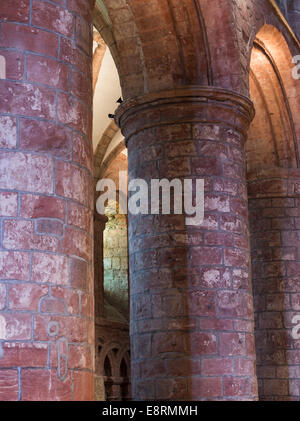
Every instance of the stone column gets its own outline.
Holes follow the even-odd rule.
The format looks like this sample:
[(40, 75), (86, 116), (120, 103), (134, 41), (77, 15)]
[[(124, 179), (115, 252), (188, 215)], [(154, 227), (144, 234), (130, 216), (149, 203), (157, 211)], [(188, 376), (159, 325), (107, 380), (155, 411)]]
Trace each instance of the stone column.
[(94, 368), (94, 324), (92, 266), (93, 201), (91, 128), (92, 118), (92, 95), (91, 70), (92, 48), (92, 13), (94, 0), (70, 0), (51, 2), (22, 0), (1, 2), (0, 55), (4, 57), (6, 69), (5, 78), (0, 80), (0, 220), (1, 225), (0, 258), (0, 400), (89, 400), (94, 398), (93, 372)]
[(253, 278), (255, 321), (257, 364), (257, 370), (260, 400), (299, 400), (300, 392), (300, 327), (300, 298), (300, 285), (299, 281), (300, 265), (300, 173), (299, 169), (272, 168), (249, 175), (248, 181)]
[(117, 111), (116, 119), (126, 139), (129, 157), (129, 180), (140, 178), (147, 180), (167, 178), (192, 179), (205, 179), (205, 222), (198, 226), (187, 226), (184, 215), (129, 215), (129, 236), (131, 299), (131, 341), (133, 400), (140, 400), (255, 400), (257, 396), (257, 384), (255, 374), (255, 361), (252, 296), (249, 265), (248, 223), (244, 144), (245, 136), (249, 123), (253, 117), (253, 108), (249, 100), (232, 92), (216, 88), (204, 88), (192, 86), (172, 91), (155, 93), (124, 102)]

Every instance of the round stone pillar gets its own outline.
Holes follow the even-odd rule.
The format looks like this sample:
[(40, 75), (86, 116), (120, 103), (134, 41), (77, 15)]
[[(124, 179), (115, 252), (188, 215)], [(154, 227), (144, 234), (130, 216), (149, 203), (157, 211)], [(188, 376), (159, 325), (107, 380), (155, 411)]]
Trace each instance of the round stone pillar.
[(232, 92), (216, 88), (204, 88), (192, 86), (172, 91), (151, 94), (124, 102), (117, 111), (116, 120), (122, 130), (128, 146), (129, 180), (141, 178), (150, 183), (151, 179), (205, 179), (205, 221), (197, 226), (187, 225), (185, 215), (129, 215), (130, 288), (131, 296), (131, 343), (133, 400), (255, 400), (257, 396), (253, 326), (253, 310), (249, 263), (248, 221), (244, 145), (245, 136), (249, 123), (253, 117), (253, 108), (249, 100)]
[(94, 398), (93, 372), (94, 368), (94, 316), (92, 270), (93, 200), (91, 127), (92, 117), (92, 94), (91, 73), (93, 0), (71, 0), (48, 2), (37, 0), (9, 1), (1, 2), (0, 53), (1, 59), (0, 94), (0, 232), (0, 400), (89, 400)]
[(248, 176), (249, 206), (249, 217), (250, 223), (253, 278), (256, 346), (257, 362), (257, 372), (260, 400), (299, 400), (300, 392), (300, 285), (299, 281), (300, 265), (300, 173), (299, 169), (272, 168), (267, 170), (258, 171)]

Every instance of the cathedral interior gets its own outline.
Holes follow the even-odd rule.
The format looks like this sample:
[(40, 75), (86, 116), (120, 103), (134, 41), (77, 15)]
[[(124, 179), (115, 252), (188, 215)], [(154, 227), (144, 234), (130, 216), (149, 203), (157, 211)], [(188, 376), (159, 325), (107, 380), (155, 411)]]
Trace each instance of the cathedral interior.
[[(300, 401), (300, 4), (298, 0), (13, 0), (0, 1), (0, 401)], [(123, 214), (119, 198), (127, 195), (128, 180), (176, 179), (204, 179), (204, 219), (201, 225), (187, 225), (185, 214)], [(114, 181), (118, 194), (115, 200), (107, 200), (104, 214), (97, 213), (96, 204), (100, 194), (96, 184), (105, 178)]]

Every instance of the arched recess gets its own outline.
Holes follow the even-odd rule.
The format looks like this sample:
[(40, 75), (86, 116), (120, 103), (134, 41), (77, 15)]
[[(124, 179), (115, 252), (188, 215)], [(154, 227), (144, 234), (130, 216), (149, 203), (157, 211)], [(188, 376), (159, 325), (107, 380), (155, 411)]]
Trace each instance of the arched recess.
[(254, 299), (256, 352), (257, 360), (257, 371), (260, 400), (299, 400), (300, 392), (299, 386), (300, 372), (297, 362), (299, 357), (299, 342), (292, 337), (292, 321), (299, 308), (299, 285), (300, 263), (298, 249), (300, 242), (300, 227), (298, 223), (299, 209), (299, 183), (300, 179), (299, 158), (299, 128), (297, 121), (297, 110), (296, 103), (299, 99), (299, 88), (292, 76), (293, 63), (291, 54), (283, 35), (272, 25), (264, 25), (259, 31), (253, 44), (250, 67), (250, 95), (255, 107), (256, 115), (250, 128), (246, 146), (248, 177), (249, 212), (252, 264), (252, 278)]
[(102, 378), (105, 391), (105, 400), (112, 401), (117, 401), (130, 400), (130, 359), (129, 344), (115, 341), (109, 341), (98, 347), (98, 358), (97, 375)]
[(96, 7), (95, 20), (95, 25), (111, 50), (119, 73), (124, 99), (128, 99), (148, 93), (172, 89), (186, 85), (217, 86), (241, 92), (243, 84), (241, 77), (241, 64), (236, 42), (236, 36), (232, 16), (232, 2), (228, 0), (147, 0), (147, 2), (138, 0), (119, 0), (112, 2), (108, 0), (99, 0), (101, 6)]
[(288, 83), (288, 79), (283, 78), (281, 74), (276, 60), (266, 45), (258, 37), (254, 43), (252, 51), (250, 71), (250, 96), (254, 104), (256, 114), (249, 130), (246, 146), (248, 172), (274, 167), (289, 168), (295, 168), (299, 166), (299, 150), (290, 99), (286, 87), (289, 88)]

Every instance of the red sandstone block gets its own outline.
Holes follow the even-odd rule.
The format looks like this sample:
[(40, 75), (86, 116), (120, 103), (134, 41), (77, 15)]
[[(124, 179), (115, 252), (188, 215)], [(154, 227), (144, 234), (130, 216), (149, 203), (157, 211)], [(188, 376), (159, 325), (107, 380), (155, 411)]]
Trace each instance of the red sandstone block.
[[(58, 61), (45, 57), (33, 55), (27, 55), (27, 81), (32, 82), (42, 83), (52, 87), (67, 91), (69, 87), (69, 66)], [(46, 3), (40, 3), (43, 4), (48, 4)]]
[(241, 333), (221, 333), (220, 336), (220, 354), (223, 356), (232, 356), (245, 355), (246, 347), (246, 343), (245, 334)]
[[(52, 296), (55, 298), (64, 301), (66, 305), (66, 309), (68, 313), (74, 315), (78, 315), (80, 311), (79, 308), (79, 301), (80, 297), (78, 292), (70, 289), (68, 288), (57, 287), (53, 287), (51, 288)], [(92, 306), (91, 311), (94, 310)]]
[(216, 313), (216, 297), (214, 291), (192, 291), (188, 293), (188, 306), (190, 314), (196, 316), (214, 316)]
[(5, 309), (6, 305), (6, 285), (4, 284), (0, 284), (0, 310), (1, 310)]
[(216, 230), (218, 227), (218, 216), (216, 215), (210, 215), (206, 213), (204, 215), (204, 220), (201, 226), (203, 229), (210, 230)]
[(192, 354), (195, 355), (213, 355), (217, 353), (217, 339), (216, 335), (213, 334), (208, 332), (193, 332), (189, 334), (190, 348)]
[(14, 310), (27, 310), (38, 311), (39, 302), (42, 296), (48, 293), (48, 286), (43, 287), (35, 284), (23, 284), (17, 283), (19, 284), (9, 284), (9, 309)]
[(166, 156), (170, 158), (178, 156), (191, 156), (196, 155), (196, 147), (194, 142), (192, 141), (183, 141), (179, 142), (174, 142), (166, 144), (165, 147)]
[(193, 129), (193, 136), (197, 139), (218, 140), (219, 140), (220, 134), (220, 127), (216, 125), (215, 126), (211, 125), (194, 124)]
[(202, 361), (201, 370), (201, 374), (209, 376), (213, 375), (217, 376), (224, 375), (228, 375), (233, 374), (234, 369), (233, 366), (233, 359), (227, 358), (204, 358)]
[(186, 254), (186, 250), (183, 248), (178, 248), (180, 247), (176, 248), (167, 248), (161, 249), (159, 250), (157, 258), (158, 262), (157, 262), (159, 267), (176, 267), (177, 265), (181, 266), (185, 264), (187, 258)]
[(159, 126), (156, 130), (157, 138), (160, 139), (165, 142), (167, 141), (182, 140), (187, 140), (192, 139), (191, 126), (190, 124), (171, 124), (173, 125)]
[(221, 178), (218, 179), (214, 180), (213, 185), (213, 191), (217, 192), (228, 193), (233, 196), (237, 196), (240, 189), (240, 185), (234, 181)]
[(162, 379), (156, 380), (156, 396), (158, 400), (176, 400), (183, 399), (183, 400), (188, 398), (187, 389), (187, 384), (185, 378), (175, 378), (171, 379)]
[(217, 158), (211, 157), (200, 157), (196, 158), (192, 158), (192, 173), (197, 175), (200, 176), (221, 176), (223, 173), (222, 165), (221, 161)]
[(48, 254), (40, 253), (34, 253), (33, 257), (32, 268), (32, 281), (37, 282), (46, 283), (50, 283), (58, 285), (68, 285), (68, 259), (64, 256)]
[(187, 176), (191, 174), (191, 169), (190, 162), (189, 158), (174, 158), (170, 159), (167, 159), (160, 163), (160, 176), (161, 178), (165, 178), (178, 177)]
[(74, 401), (90, 401), (94, 400), (94, 377), (92, 372), (80, 371), (74, 371), (73, 376), (74, 391), (73, 398)]
[(164, 150), (162, 145), (153, 145), (146, 148), (142, 151), (137, 159), (138, 161), (139, 159), (141, 163), (151, 161), (155, 160), (162, 159), (164, 155)]
[(61, 219), (63, 222), (65, 219), (65, 210), (66, 204), (64, 200), (55, 197), (51, 197), (35, 195), (31, 195), (21, 195), (21, 207), (20, 216), (26, 218), (54, 218)]
[(88, 125), (88, 116), (86, 107), (73, 96), (62, 93), (58, 93), (58, 120), (62, 123), (78, 130), (86, 134)]
[(213, 232), (209, 232), (205, 233), (205, 239), (204, 241), (205, 245), (212, 246), (210, 245), (219, 246), (223, 246), (228, 247), (233, 246), (233, 237), (231, 233)]
[(21, 367), (44, 367), (47, 365), (48, 351), (48, 343), (9, 342), (4, 342), (2, 345), (3, 351), (3, 355), (1, 359), (1, 366), (4, 367), (18, 366)]
[(5, 58), (6, 70), (6, 77), (7, 79), (18, 80), (23, 80), (24, 74), (24, 56), (22, 52), (16, 51), (7, 51), (0, 48), (0, 55), (4, 57)]
[(91, 74), (91, 59), (77, 48), (75, 41), (67, 40), (69, 39), (61, 38), (61, 45), (60, 56), (61, 60), (62, 60), (75, 66), (81, 71), (87, 75), (87, 76)]
[(62, 222), (54, 220), (49, 219), (45, 219), (43, 220), (38, 220), (36, 224), (36, 232), (39, 233), (53, 235), (62, 236), (64, 231)]
[(94, 318), (94, 295), (90, 294), (82, 293), (81, 298), (81, 316), (89, 318)]
[(89, 106), (91, 106), (92, 96), (92, 92), (91, 79), (79, 72), (73, 69), (72, 71), (71, 78), (71, 93), (87, 104)]
[(233, 215), (227, 214), (229, 215), (221, 215), (220, 218), (220, 228), (223, 230), (233, 232), (240, 234), (244, 232), (245, 228), (242, 223), (241, 219), (240, 219)]
[(87, 289), (88, 283), (88, 264), (83, 260), (72, 258), (70, 263), (71, 283), (72, 287), (77, 288), (83, 290)]
[(250, 394), (250, 383), (249, 379), (246, 379), (234, 377), (225, 377), (224, 380), (224, 395), (227, 396), (249, 396)]
[(292, 365), (300, 364), (300, 350), (288, 350), (287, 353), (287, 361)]
[(65, 235), (62, 245), (63, 251), (66, 254), (70, 256), (76, 256), (84, 259), (88, 261), (91, 259), (92, 245), (90, 237), (82, 231), (70, 228), (66, 228)]
[(75, 21), (75, 34), (76, 42), (79, 48), (83, 50), (87, 55), (91, 55), (92, 53), (91, 44), (92, 40), (90, 27), (88, 23), (82, 19), (76, 16)]
[[(132, 354), (132, 358), (134, 359), (143, 358), (149, 358), (151, 355), (151, 342), (152, 342), (151, 338), (151, 334), (144, 334), (136, 337), (135, 338), (133, 342)], [(158, 345), (159, 343), (159, 339), (158, 337), (157, 344)]]
[(92, 14), (93, 10), (94, 2), (93, 0), (67, 0), (67, 7), (70, 11), (79, 15), (88, 22), (90, 22), (92, 18)]
[(78, 201), (84, 204), (88, 204), (89, 194), (89, 188), (88, 190), (89, 182), (88, 173), (83, 169), (71, 164), (62, 161), (58, 161), (56, 167), (56, 192), (58, 195), (73, 199)]
[(4, 280), (9, 279), (16, 280), (25, 281), (29, 280), (29, 266), (30, 258), (29, 253), (7, 252), (0, 252), (0, 278)]
[(16, 147), (17, 139), (17, 128), (16, 119), (11, 117), (1, 116), (0, 117), (0, 147), (3, 148), (8, 148), (12, 149)]
[(69, 367), (72, 369), (86, 369), (86, 368), (90, 369), (92, 366), (92, 348), (89, 346), (73, 345), (69, 345)]
[(28, 0), (24, 0), (20, 2), (16, 2), (13, 0), (7, 0), (2, 4), (1, 5), (1, 20), (8, 21), (10, 21), (22, 23), (28, 23), (29, 21), (30, 1)]
[(68, 211), (68, 224), (70, 225), (77, 226), (77, 227), (82, 229), (89, 233), (91, 236), (92, 234), (93, 220), (92, 213), (89, 209), (85, 207), (72, 202), (69, 202)]
[(147, 400), (151, 399), (154, 400), (156, 399), (155, 390), (155, 380), (148, 380), (138, 381), (138, 379), (135, 383), (135, 396), (137, 396), (137, 399), (142, 400)]
[(206, 194), (205, 197), (205, 211), (213, 211), (226, 212), (230, 212), (230, 204), (229, 197), (217, 195)]
[(226, 248), (224, 251), (224, 262), (226, 266), (242, 267), (246, 268), (249, 264), (249, 255), (248, 250), (244, 250), (233, 248)]
[(16, 314), (12, 313), (0, 313), (0, 335), (1, 339), (6, 340), (26, 340), (31, 339), (31, 314), (20, 313)]
[(52, 194), (53, 190), (53, 173), (54, 173), (52, 160), (44, 156), (31, 155), (18, 152), (0, 152), (0, 184), (3, 189), (17, 189), (35, 192), (46, 193)]
[(273, 328), (275, 329), (282, 328), (283, 324), (282, 318), (282, 314), (279, 312), (264, 312), (264, 313), (259, 314), (260, 328), (265, 329), (269, 329)]
[(208, 288), (211, 289), (230, 288), (231, 286), (231, 274), (229, 270), (228, 269), (218, 268), (210, 268), (202, 269), (201, 267), (200, 272), (200, 278), (201, 286), (206, 289)]
[(222, 264), (222, 250), (221, 248), (213, 247), (193, 247), (190, 252), (191, 260), (191, 264), (195, 266), (205, 265), (209, 265)]
[(27, 369), (22, 371), (21, 375), (22, 393), (22, 401), (67, 401), (72, 400), (72, 382), (70, 374), (64, 382), (58, 379), (56, 370), (40, 369)]
[(222, 331), (227, 330), (232, 330), (233, 328), (233, 324), (232, 320), (226, 319), (208, 318), (204, 318), (206, 319), (202, 319), (199, 321), (200, 327), (201, 329), (206, 330), (218, 330)]
[[(224, 162), (223, 165), (223, 174), (226, 178), (230, 178), (236, 180), (243, 180), (245, 177), (245, 172), (244, 167), (238, 164), (230, 162)], [(249, 188), (252, 186), (251, 183)]]
[(49, 56), (57, 57), (58, 51), (58, 39), (57, 35), (38, 29), (28, 26), (18, 25), (7, 23), (1, 23), (0, 42), (0, 47), (13, 48), (24, 50), (28, 50), (37, 53)]
[(48, 251), (57, 251), (60, 247), (59, 240), (54, 237), (43, 235), (38, 235), (34, 233), (34, 227), (32, 221), (15, 220), (7, 220), (3, 222), (3, 247), (10, 249), (25, 249), (23, 250), (34, 249)]
[(73, 161), (78, 163), (85, 167), (90, 171), (92, 172), (93, 168), (93, 153), (92, 144), (84, 139), (84, 138), (76, 133), (74, 133), (73, 142)]
[(0, 370), (0, 400), (3, 401), (16, 401), (18, 400), (19, 390), (19, 384), (18, 371), (16, 370)]
[(33, 0), (32, 7), (32, 21), (33, 25), (47, 29), (51, 31), (58, 32), (68, 37), (72, 37), (74, 29), (74, 20), (73, 16), (69, 11), (62, 8), (58, 6), (53, 5), (49, 3), (41, 2), (38, 0)]
[[(92, 348), (87, 345), (77, 345), (69, 344), (68, 349), (68, 367), (71, 369), (82, 369), (91, 368), (92, 364)], [(58, 360), (57, 345), (52, 342), (50, 350), (50, 363), (51, 367), (56, 368), (58, 367)]]
[[(156, 294), (152, 294), (152, 309), (154, 317), (176, 317), (184, 314), (183, 301), (183, 297), (181, 293), (170, 290), (172, 291), (167, 291)], [(145, 302), (145, 307), (147, 304)], [(139, 297), (139, 301), (141, 300)]]
[(197, 144), (198, 155), (201, 156), (205, 156), (208, 158), (215, 157), (218, 161), (222, 162), (224, 160), (228, 158), (228, 149), (227, 145), (222, 144), (218, 142), (206, 141), (198, 141)]
[(218, 299), (218, 303), (219, 315), (223, 317), (241, 317), (246, 316), (246, 309), (244, 301), (244, 293), (240, 291), (218, 291), (217, 295)]
[(191, 377), (190, 380), (189, 388), (191, 396), (195, 399), (213, 398), (222, 397), (223, 394), (222, 389), (222, 377)]
[(134, 300), (132, 300), (132, 316), (133, 320), (140, 320), (144, 319), (151, 318), (152, 313), (151, 308), (151, 298), (150, 294), (148, 295), (144, 295), (136, 296)]
[[(35, 315), (34, 318), (34, 336), (35, 340), (40, 341), (47, 341), (51, 338), (55, 341), (60, 337), (65, 336), (69, 342), (87, 342), (87, 325), (86, 321), (78, 317), (69, 316), (51, 315)], [(49, 332), (52, 334), (49, 336)]]
[(169, 353), (180, 352), (184, 352), (185, 348), (184, 347), (184, 335), (179, 331), (175, 336), (173, 332), (163, 332), (161, 333), (155, 333), (153, 337), (152, 346), (153, 354), (155, 355)]
[(18, 197), (17, 193), (1, 192), (0, 193), (0, 216), (17, 216), (18, 208), (18, 202), (17, 204)]
[(180, 360), (176, 359), (169, 359), (165, 360), (165, 362), (166, 372), (169, 377), (173, 376), (176, 377), (185, 377), (187, 373), (196, 374), (200, 374), (201, 370), (200, 368), (201, 364), (201, 360), (195, 360), (187, 358), (186, 359), (180, 358)]
[(253, 360), (245, 359), (235, 359), (235, 374), (239, 376), (247, 376), (251, 377), (255, 376), (255, 363)]
[(299, 276), (300, 270), (300, 262), (286, 262), (287, 274), (288, 277), (295, 277)]
[(58, 300), (54, 298), (49, 296), (44, 296), (40, 302), (40, 313), (57, 314), (65, 314), (66, 311), (65, 306), (65, 302), (61, 300)]
[(28, 83), (17, 83), (4, 80), (0, 80), (0, 95), (7, 99), (0, 102), (0, 113), (11, 113), (50, 119), (50, 120), (55, 118), (55, 92), (47, 87), (32, 85)]
[(289, 384), (288, 380), (276, 379), (265, 379), (264, 382), (264, 395), (267, 396), (284, 396), (289, 395)]
[(140, 364), (140, 376), (143, 378), (161, 377), (165, 375), (165, 370), (164, 361), (159, 359), (160, 360), (155, 360), (147, 359), (147, 361), (142, 361)]

